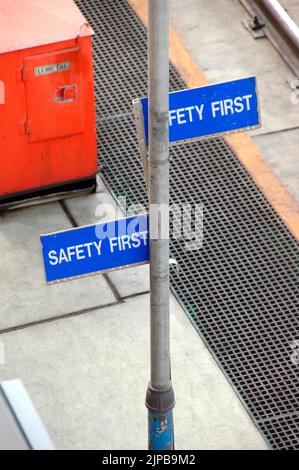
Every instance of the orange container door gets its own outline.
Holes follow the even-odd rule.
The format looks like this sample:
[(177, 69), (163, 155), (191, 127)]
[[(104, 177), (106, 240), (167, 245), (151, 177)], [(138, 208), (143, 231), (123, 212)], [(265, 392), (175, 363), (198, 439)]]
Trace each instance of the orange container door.
[(74, 48), (72, 49), (34, 56), (26, 57), (24, 61), (24, 77), (26, 93), (27, 121), (26, 126), (29, 142), (33, 143), (82, 133), (84, 131), (83, 114), (82, 76), (80, 54), (80, 48)]

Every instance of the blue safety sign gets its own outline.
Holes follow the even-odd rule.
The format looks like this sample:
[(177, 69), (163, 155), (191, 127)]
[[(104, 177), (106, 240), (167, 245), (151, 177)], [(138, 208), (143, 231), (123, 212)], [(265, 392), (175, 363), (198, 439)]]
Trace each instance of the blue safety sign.
[(136, 265), (144, 264), (149, 262), (149, 216), (144, 214), (100, 224), (82, 227), (40, 236), (47, 284), (80, 277)]
[[(170, 143), (192, 140), (196, 140), (260, 127), (259, 104), (256, 79), (255, 76), (223, 83), (169, 93), (169, 139)], [(143, 117), (146, 144), (148, 145), (148, 97), (143, 99), (134, 101), (134, 104), (141, 102), (141, 106)]]

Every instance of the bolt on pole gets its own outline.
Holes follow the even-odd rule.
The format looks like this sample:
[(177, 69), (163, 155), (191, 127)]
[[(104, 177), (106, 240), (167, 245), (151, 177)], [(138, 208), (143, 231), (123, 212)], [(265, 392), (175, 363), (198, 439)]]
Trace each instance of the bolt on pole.
[(148, 0), (149, 27), (148, 32), (149, 90), (149, 191), (150, 213), (150, 264), (151, 350), (151, 377), (147, 392), (146, 401), (148, 412), (149, 450), (169, 450), (174, 449), (173, 414), (174, 400), (174, 394), (171, 381), (170, 358), (170, 329), (169, 292), (169, 4), (168, 0)]

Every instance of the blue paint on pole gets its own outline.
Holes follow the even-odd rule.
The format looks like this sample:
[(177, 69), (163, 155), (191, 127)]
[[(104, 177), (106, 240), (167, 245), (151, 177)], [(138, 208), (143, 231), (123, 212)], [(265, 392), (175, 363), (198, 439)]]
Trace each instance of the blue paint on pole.
[(173, 413), (172, 409), (166, 412), (160, 413), (157, 411), (148, 410), (148, 422), (149, 428), (148, 432), (149, 438), (149, 450), (174, 450), (174, 436)]
[[(250, 77), (223, 83), (210, 85), (202, 87), (178, 91), (170, 93), (169, 98), (169, 142), (171, 143), (194, 139), (194, 140), (214, 136), (232, 133), (239, 131), (260, 127), (259, 103), (257, 89), (256, 77)], [(145, 136), (148, 147), (148, 98), (142, 98), (141, 102), (143, 114)]]

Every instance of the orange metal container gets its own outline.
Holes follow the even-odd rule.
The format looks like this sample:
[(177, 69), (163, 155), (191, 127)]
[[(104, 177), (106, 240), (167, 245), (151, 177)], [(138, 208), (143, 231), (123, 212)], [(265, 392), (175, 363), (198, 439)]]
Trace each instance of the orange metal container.
[(0, 202), (14, 194), (32, 192), (45, 188), (56, 188), (70, 182), (75, 182), (94, 178), (97, 171), (97, 156), (94, 87), (92, 56), (92, 30), (75, 4), (72, 0), (0, 0), (0, 196)]

